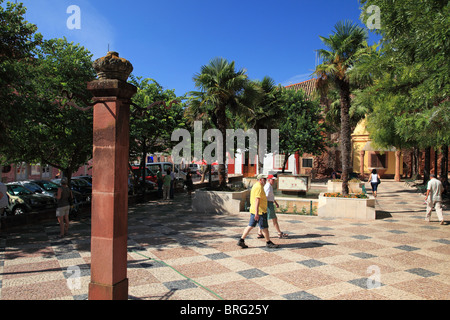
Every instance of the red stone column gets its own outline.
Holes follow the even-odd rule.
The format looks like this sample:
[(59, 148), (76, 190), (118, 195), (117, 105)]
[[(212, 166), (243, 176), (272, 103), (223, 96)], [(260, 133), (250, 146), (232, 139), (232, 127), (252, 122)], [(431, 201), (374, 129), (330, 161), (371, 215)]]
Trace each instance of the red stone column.
[(364, 179), (364, 162), (365, 152), (366, 151), (362, 150), (360, 152), (360, 175), (361, 179)]
[(401, 162), (400, 164), (401, 158), (401, 152), (402, 151), (398, 150), (396, 152), (395, 150), (395, 155), (396, 159), (395, 164), (395, 174), (394, 179), (396, 182), (400, 182), (401, 180), (400, 172), (400, 168)]
[(136, 92), (136, 87), (118, 79), (107, 79), (103, 77), (88, 84), (88, 90), (92, 92), (95, 102), (94, 109), (93, 142), (93, 182), (91, 230), (91, 281), (89, 285), (89, 300), (128, 300), (127, 257), (128, 179), (129, 131), (130, 99)]

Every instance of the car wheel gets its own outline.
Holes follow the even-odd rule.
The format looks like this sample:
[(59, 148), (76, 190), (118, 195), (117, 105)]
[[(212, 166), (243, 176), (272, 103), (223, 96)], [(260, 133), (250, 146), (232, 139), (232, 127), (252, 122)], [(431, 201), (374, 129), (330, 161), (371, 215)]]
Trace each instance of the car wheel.
[(18, 206), (14, 208), (13, 211), (13, 215), (18, 215), (25, 214), (26, 212), (25, 208), (21, 206)]

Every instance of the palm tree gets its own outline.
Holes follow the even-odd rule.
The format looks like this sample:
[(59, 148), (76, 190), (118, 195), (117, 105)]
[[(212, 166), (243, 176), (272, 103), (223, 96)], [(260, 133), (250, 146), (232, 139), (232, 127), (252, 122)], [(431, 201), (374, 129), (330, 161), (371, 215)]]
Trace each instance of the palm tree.
[[(190, 92), (192, 98), (189, 104), (189, 112), (191, 116), (200, 119), (208, 119), (222, 134), (224, 144), (226, 140), (226, 130), (229, 123), (229, 115), (235, 115), (244, 116), (249, 114), (250, 110), (244, 100), (253, 101), (256, 93), (248, 78), (245, 69), (235, 70), (235, 61), (229, 62), (225, 59), (221, 58), (214, 58), (209, 64), (201, 67), (201, 72), (194, 75), (193, 79), (196, 87), (201, 91)], [(219, 184), (220, 188), (225, 188), (227, 179), (225, 167), (226, 155), (225, 145), (222, 149), (222, 157), (223, 161), (219, 164)]]
[(342, 164), (342, 193), (347, 196), (349, 191), (348, 186), (349, 174), (352, 169), (351, 160), (351, 127), (349, 113), (351, 101), (350, 97), (351, 91), (350, 87), (351, 79), (349, 76), (349, 72), (359, 58), (366, 52), (367, 47), (367, 32), (362, 28), (350, 21), (340, 21), (335, 26), (334, 32), (328, 37), (319, 37), (329, 50), (322, 49), (318, 50), (319, 56), (322, 60), (322, 63), (316, 67), (315, 73), (318, 77), (318, 87), (324, 94), (332, 85), (338, 90), (340, 98), (341, 126), (341, 134)]
[(257, 133), (259, 172), (262, 173), (263, 157), (259, 156), (262, 152), (266, 153), (267, 150), (259, 150), (260, 146), (259, 143), (260, 139), (259, 132), (260, 129), (265, 129), (269, 131), (274, 128), (278, 128), (278, 123), (282, 114), (280, 111), (282, 102), (282, 87), (276, 85), (274, 80), (266, 75), (262, 80), (256, 80), (252, 82), (256, 90), (259, 90), (259, 97), (253, 101), (249, 101), (248, 104), (251, 109), (251, 113), (248, 117), (239, 119), (246, 129), (254, 129)]

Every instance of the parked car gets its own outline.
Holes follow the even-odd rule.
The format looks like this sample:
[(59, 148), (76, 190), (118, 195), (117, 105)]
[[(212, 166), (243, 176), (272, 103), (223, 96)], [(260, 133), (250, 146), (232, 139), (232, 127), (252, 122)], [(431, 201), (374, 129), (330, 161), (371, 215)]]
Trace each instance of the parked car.
[(6, 184), (9, 201), (6, 211), (8, 215), (17, 215), (31, 212), (35, 211), (37, 212), (47, 210), (51, 210), (56, 209), (56, 199), (50, 196), (45, 195), (33, 192), (23, 186), (19, 184), (10, 183)]
[[(145, 168), (145, 179), (146, 181), (150, 181), (156, 184), (157, 182), (156, 171), (153, 170), (148, 168)], [(140, 167), (136, 166), (132, 166), (133, 175), (139, 177), (142, 175)]]
[(189, 168), (192, 173), (194, 174), (196, 173), (200, 175), (202, 174), (201, 166), (199, 164), (191, 163), (190, 165), (189, 163)]
[[(56, 184), (50, 181), (46, 180), (30, 180), (29, 182), (34, 184), (40, 187), (45, 193), (50, 195), (54, 197), (56, 197), (59, 186)], [(70, 214), (76, 214), (80, 211), (80, 207), (82, 206), (85, 201), (83, 196), (80, 192), (73, 190), (72, 189), (72, 194), (74, 198), (74, 203), (72, 207), (71, 206)]]
[[(88, 203), (92, 202), (91, 201), (92, 195), (92, 186), (86, 181), (82, 179), (71, 179), (71, 181), (70, 186), (72, 191), (75, 191), (80, 193), (82, 197), (81, 203), (89, 202)], [(59, 187), (61, 184), (61, 179), (52, 179), (51, 181)]]
[(32, 180), (33, 183), (38, 185), (44, 190), (48, 193), (55, 197), (59, 186), (52, 182), (47, 180)]
[(153, 163), (147, 163), (146, 167), (156, 174), (158, 170), (162, 170), (163, 176), (165, 176), (168, 168), (171, 168), (172, 172), (174, 172), (175, 176), (175, 180), (176, 186), (181, 187), (183, 187), (184, 183), (186, 179), (186, 172), (182, 171), (179, 167), (179, 165), (174, 165), (173, 163), (167, 162), (157, 162)]
[(18, 184), (19, 184), (23, 186), (31, 191), (35, 193), (43, 194), (48, 196), (55, 197), (56, 193), (57, 192), (52, 190), (50, 191), (46, 190), (38, 184), (33, 181), (29, 180), (27, 181), (17, 181), (13, 183)]
[(72, 177), (72, 179), (82, 179), (88, 182), (92, 187), (92, 176), (83, 175), (85, 176), (80, 176)]

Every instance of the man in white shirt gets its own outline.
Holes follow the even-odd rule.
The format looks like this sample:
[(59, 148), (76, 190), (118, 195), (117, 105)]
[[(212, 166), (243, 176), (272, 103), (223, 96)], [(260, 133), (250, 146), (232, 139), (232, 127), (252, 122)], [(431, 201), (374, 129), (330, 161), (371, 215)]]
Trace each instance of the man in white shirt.
[[(278, 223), (277, 216), (275, 212), (275, 204), (278, 209), (279, 206), (274, 197), (273, 187), (274, 181), (277, 179), (272, 175), (268, 175), (267, 181), (265, 185), (264, 184), (264, 189), (267, 199), (267, 212), (268, 216), (267, 218), (268, 220), (272, 220), (274, 226), (277, 231), (279, 239), (288, 237), (288, 235), (282, 232), (281, 231)], [(258, 238), (262, 238), (263, 236), (259, 230), (258, 234)]]
[(430, 174), (431, 179), (428, 182), (427, 187), (427, 191), (425, 200), (427, 204), (426, 215), (425, 220), (429, 222), (431, 216), (431, 212), (434, 206), (439, 220), (441, 225), (445, 224), (444, 223), (443, 215), (442, 210), (442, 200), (443, 186), (441, 182), (436, 178), (435, 174)]

